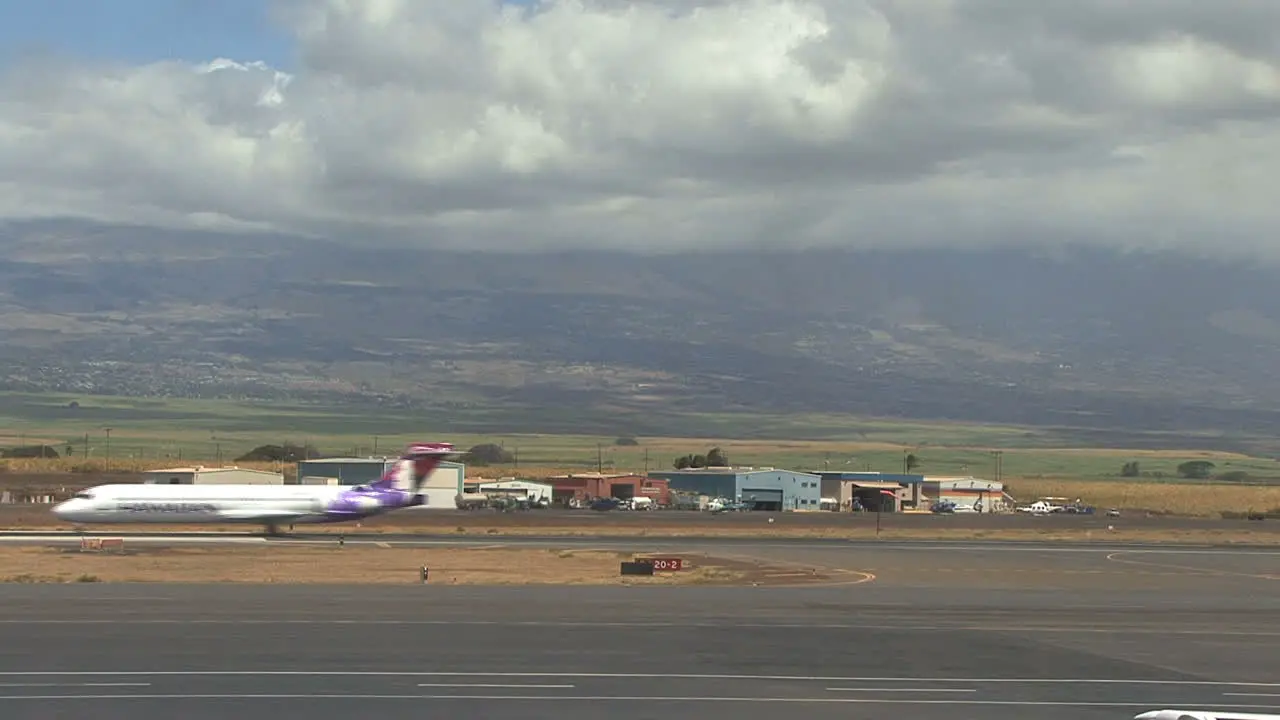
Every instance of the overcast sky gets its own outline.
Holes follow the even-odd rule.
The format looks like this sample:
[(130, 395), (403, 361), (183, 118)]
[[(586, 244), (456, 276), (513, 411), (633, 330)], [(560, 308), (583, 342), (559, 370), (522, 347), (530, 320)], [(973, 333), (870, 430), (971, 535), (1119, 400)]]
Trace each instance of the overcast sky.
[[(188, 16), (183, 32), (207, 26), (201, 56), (104, 47), (90, 54), (45, 38), (39, 52), (6, 55), (0, 85), (0, 217), (74, 216), (175, 226), (261, 227), (369, 242), (507, 247), (675, 247), (1037, 244), (1069, 239), (1130, 246), (1280, 249), (1280, 0), (562, 0), (529, 7), (492, 0), (291, 0), (272, 7), (272, 40), (261, 40), (265, 19)], [(145, 3), (121, 2), (117, 26), (147, 14)], [(68, 20), (51, 31), (53, 40), (85, 35)], [(184, 16), (171, 14), (153, 33), (177, 32)]]

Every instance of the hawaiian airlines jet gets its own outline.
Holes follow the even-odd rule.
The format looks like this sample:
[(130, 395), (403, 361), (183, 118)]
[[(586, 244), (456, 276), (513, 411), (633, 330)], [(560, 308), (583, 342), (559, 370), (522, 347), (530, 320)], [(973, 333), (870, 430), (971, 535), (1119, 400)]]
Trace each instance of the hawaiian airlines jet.
[(421, 443), (410, 445), (393, 467), (376, 482), (362, 486), (146, 484), (109, 484), (92, 487), (55, 506), (52, 511), (58, 518), (78, 524), (156, 523), (171, 524), (202, 523), (248, 523), (265, 525), (269, 533), (276, 534), (279, 524), (332, 523), (365, 518), (400, 508), (425, 505), (427, 496), (418, 492), (425, 480), (444, 458), (458, 453), (450, 443)]
[(1244, 713), (1209, 710), (1191, 710), (1166, 709), (1162, 710), (1145, 712), (1135, 716), (1135, 720), (1280, 720), (1280, 715), (1273, 714)]

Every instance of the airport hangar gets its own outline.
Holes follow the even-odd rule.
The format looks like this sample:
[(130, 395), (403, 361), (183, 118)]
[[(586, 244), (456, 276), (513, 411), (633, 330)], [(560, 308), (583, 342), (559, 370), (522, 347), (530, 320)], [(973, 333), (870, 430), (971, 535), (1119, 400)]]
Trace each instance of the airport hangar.
[(820, 510), (821, 505), (821, 477), (817, 474), (765, 467), (711, 467), (668, 471), (650, 471), (647, 476), (666, 480), (671, 492), (693, 493), (713, 498), (720, 497), (744, 503), (753, 511)]
[[(821, 480), (822, 497), (836, 500), (841, 511), (851, 511), (855, 498), (859, 503), (860, 507), (868, 511), (893, 512), (908, 508), (919, 508), (923, 501), (925, 476), (915, 474), (887, 473), (870, 471), (862, 472), (816, 471)], [(882, 494), (883, 489), (895, 493), (892, 498)]]
[(670, 504), (670, 488), (666, 480), (655, 477), (624, 473), (618, 474), (607, 474), (594, 472), (552, 476), (544, 479), (554, 487), (554, 501), (567, 504), (574, 500), (583, 501), (598, 498), (615, 498), (621, 500), (628, 500), (638, 497), (649, 497), (655, 505), (664, 506)]
[(923, 483), (925, 492), (932, 498), (939, 501), (948, 501), (961, 505), (972, 506), (976, 512), (994, 513), (1012, 509), (1016, 504), (1013, 498), (1005, 490), (1002, 482), (978, 479), (971, 476), (957, 477), (939, 477), (929, 476)]
[[(396, 465), (398, 458), (378, 457), (334, 457), (299, 461), (297, 477), (299, 484), (345, 485), (361, 485), (375, 482)], [(465, 464), (451, 461), (443, 461), (431, 472), (420, 490), (426, 497), (425, 509), (455, 509), (464, 490)]]
[(142, 482), (146, 484), (218, 484), (249, 485), (284, 485), (284, 475), (280, 473), (235, 467), (213, 467), (195, 466), (153, 470), (144, 472)]

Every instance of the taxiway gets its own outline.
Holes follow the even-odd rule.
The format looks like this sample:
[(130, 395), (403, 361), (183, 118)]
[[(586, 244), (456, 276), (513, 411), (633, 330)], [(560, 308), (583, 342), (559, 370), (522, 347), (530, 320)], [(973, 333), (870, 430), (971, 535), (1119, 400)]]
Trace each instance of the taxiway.
[(916, 718), (1131, 718), (1141, 711), (1169, 707), (1211, 707), (1280, 713), (1280, 625), (1280, 552), (1176, 548), (989, 547), (981, 544), (801, 545), (794, 543), (731, 544), (738, 553), (874, 571), (875, 581), (842, 587), (782, 588), (636, 587), (489, 588), (472, 586), (0, 585), (0, 717), (43, 718), (68, 712), (102, 718), (340, 718), (366, 714), (387, 718), (459, 715), (492, 718), (700, 718), (716, 712), (754, 720), (793, 711), (807, 718), (877, 718), (905, 712)]

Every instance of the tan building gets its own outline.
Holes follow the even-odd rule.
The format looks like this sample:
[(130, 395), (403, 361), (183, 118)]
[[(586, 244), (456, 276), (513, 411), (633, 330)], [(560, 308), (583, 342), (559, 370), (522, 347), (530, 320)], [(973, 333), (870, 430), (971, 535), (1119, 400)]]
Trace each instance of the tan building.
[(924, 492), (931, 502), (948, 501), (961, 508), (971, 508), (974, 512), (985, 513), (1002, 512), (1010, 510), (1013, 506), (1012, 498), (1005, 493), (1001, 482), (980, 479), (971, 476), (957, 477), (927, 476), (923, 482)]
[(154, 470), (143, 473), (143, 484), (192, 484), (253, 485), (284, 485), (284, 474), (258, 470), (234, 467), (209, 467), (197, 466)]

